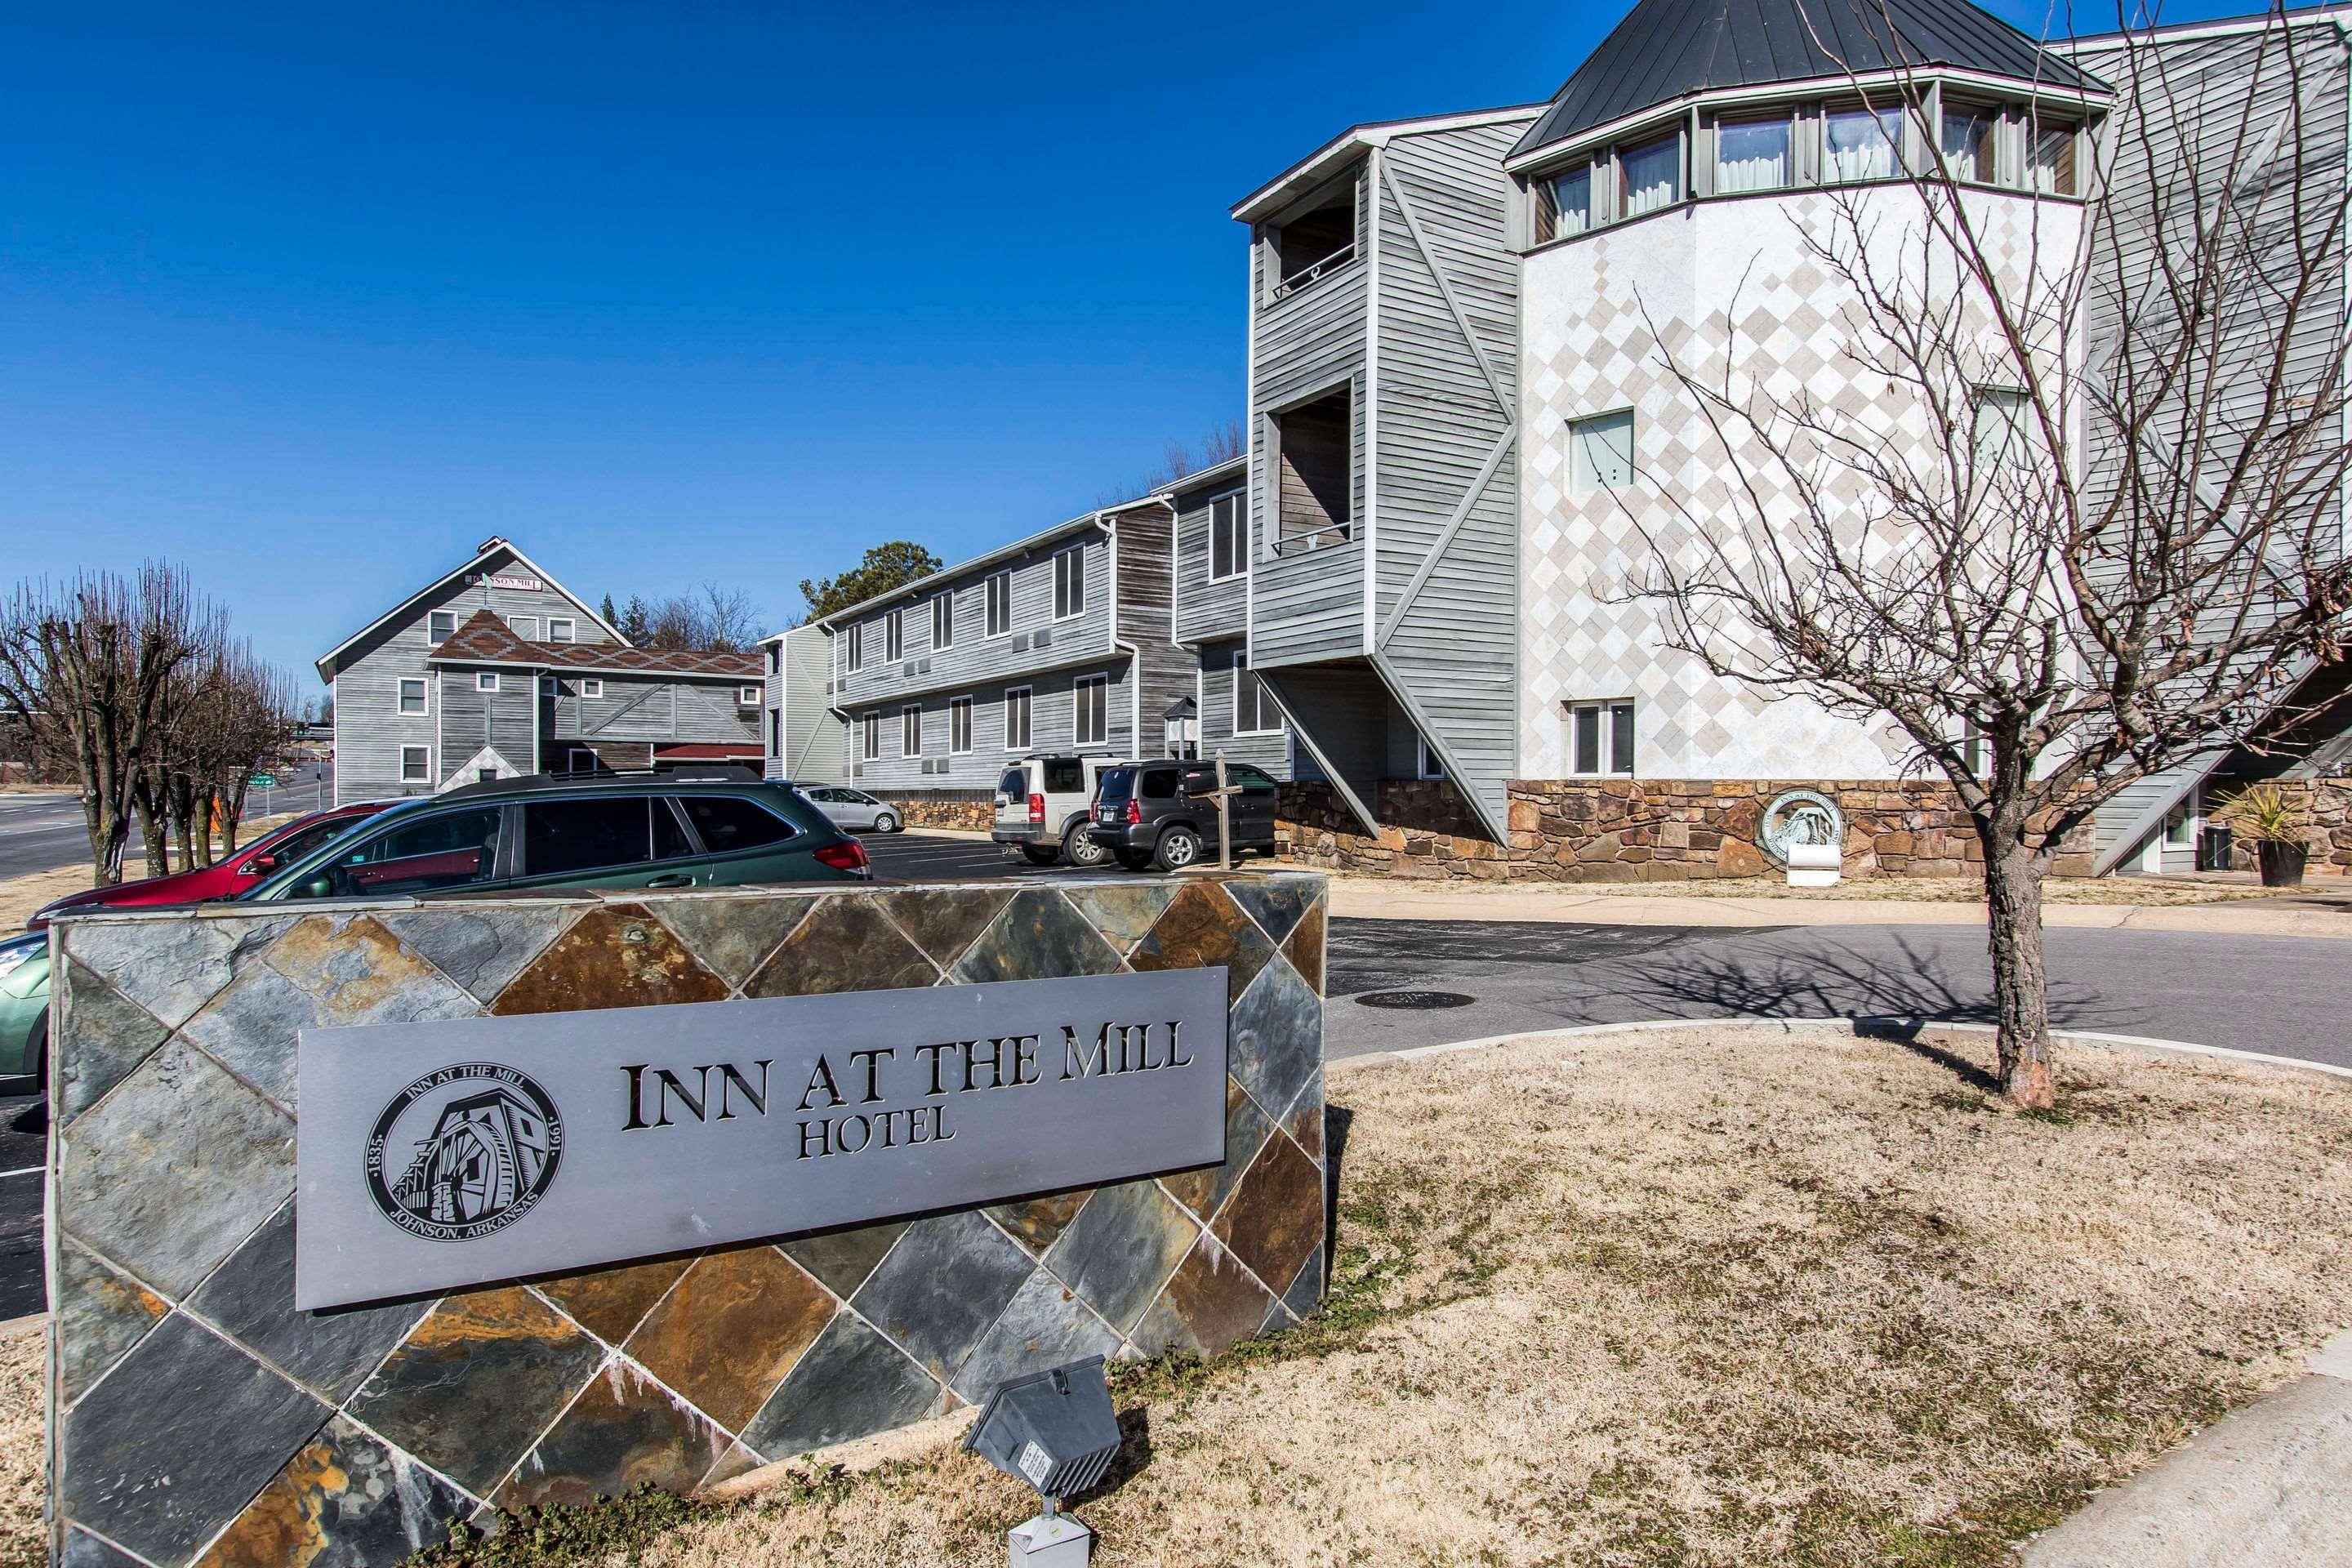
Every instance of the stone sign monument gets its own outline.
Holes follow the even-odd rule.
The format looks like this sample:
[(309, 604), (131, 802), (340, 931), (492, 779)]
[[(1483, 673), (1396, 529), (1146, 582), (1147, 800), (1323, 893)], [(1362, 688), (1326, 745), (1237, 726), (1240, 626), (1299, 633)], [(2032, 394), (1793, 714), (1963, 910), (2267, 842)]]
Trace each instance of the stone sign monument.
[(52, 1557), (76, 1567), (391, 1563), (476, 1515), (658, 1484), (680, 1490), (979, 1401), (1004, 1378), (1092, 1354), (1213, 1353), (1313, 1310), (1324, 1289), (1321, 879), (1239, 874), (1167, 880), (258, 906), (92, 915), (57, 925), (50, 1193)]

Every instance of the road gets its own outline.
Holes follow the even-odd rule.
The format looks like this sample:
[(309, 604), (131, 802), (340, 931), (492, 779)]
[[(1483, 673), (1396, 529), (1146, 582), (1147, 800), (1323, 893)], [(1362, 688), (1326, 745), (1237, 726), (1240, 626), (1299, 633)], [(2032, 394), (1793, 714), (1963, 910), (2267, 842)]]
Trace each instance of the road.
[[(90, 849), (79, 797), (70, 793), (56, 794), (0, 795), (0, 879), (47, 870), (88, 859)], [(247, 803), (248, 816), (311, 810), (331, 803), (331, 764), (310, 763), (279, 776), (285, 787), (252, 793)], [(126, 857), (131, 875), (144, 873), (135, 825)]]

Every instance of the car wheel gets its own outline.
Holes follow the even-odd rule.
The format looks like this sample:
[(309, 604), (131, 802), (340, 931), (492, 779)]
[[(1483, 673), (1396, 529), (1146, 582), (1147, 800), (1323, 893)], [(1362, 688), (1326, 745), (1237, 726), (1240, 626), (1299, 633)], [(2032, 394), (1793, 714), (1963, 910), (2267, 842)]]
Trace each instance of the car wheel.
[(1115, 849), (1113, 853), (1120, 865), (1129, 871), (1140, 872), (1151, 868), (1153, 858), (1149, 852), (1122, 847)]
[(1101, 865), (1108, 857), (1107, 849), (1092, 838), (1084, 826), (1073, 826), (1065, 836), (1062, 854), (1075, 866), (1087, 869)]
[(892, 812), (883, 811), (877, 814), (873, 820), (873, 831), (883, 834), (889, 834), (900, 831), (902, 826), (898, 818)]
[(1168, 829), (1160, 839), (1156, 861), (1162, 869), (1171, 871), (1185, 869), (1198, 862), (1202, 848), (1202, 841), (1199, 836), (1190, 828), (1177, 825)]
[(1054, 865), (1060, 858), (1060, 846), (1045, 846), (1024, 845), (1021, 849), (1025, 858), (1034, 865), (1043, 867)]

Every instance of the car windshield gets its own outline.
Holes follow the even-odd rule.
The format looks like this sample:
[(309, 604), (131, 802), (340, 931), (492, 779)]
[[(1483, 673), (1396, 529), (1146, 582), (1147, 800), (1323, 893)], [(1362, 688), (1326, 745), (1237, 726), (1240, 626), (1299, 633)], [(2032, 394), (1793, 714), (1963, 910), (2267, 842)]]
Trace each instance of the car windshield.
[(278, 866), (285, 866), (313, 852), (341, 835), (360, 826), (366, 819), (356, 816), (345, 816), (316, 823), (297, 828), (268, 846), (265, 851)]
[(999, 793), (1016, 798), (1024, 796), (1029, 793), (1025, 770), (1019, 766), (1014, 766), (1007, 771), (1001, 779), (998, 787)]

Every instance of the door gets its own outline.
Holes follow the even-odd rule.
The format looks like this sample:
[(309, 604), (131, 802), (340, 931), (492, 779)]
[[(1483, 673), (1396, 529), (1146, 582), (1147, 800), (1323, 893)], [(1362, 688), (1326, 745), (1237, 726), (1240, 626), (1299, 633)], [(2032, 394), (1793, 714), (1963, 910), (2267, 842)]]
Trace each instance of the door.
[(1241, 794), (1231, 797), (1234, 807), (1234, 840), (1238, 846), (1266, 847), (1274, 842), (1279, 797), (1278, 784), (1269, 775), (1254, 766), (1228, 765), (1227, 775), (1230, 784), (1240, 788)]
[(994, 796), (994, 826), (998, 830), (1025, 831), (1029, 826), (1028, 797), (1030, 791), (1027, 769), (1024, 765), (1016, 764), (1007, 768), (999, 781)]

